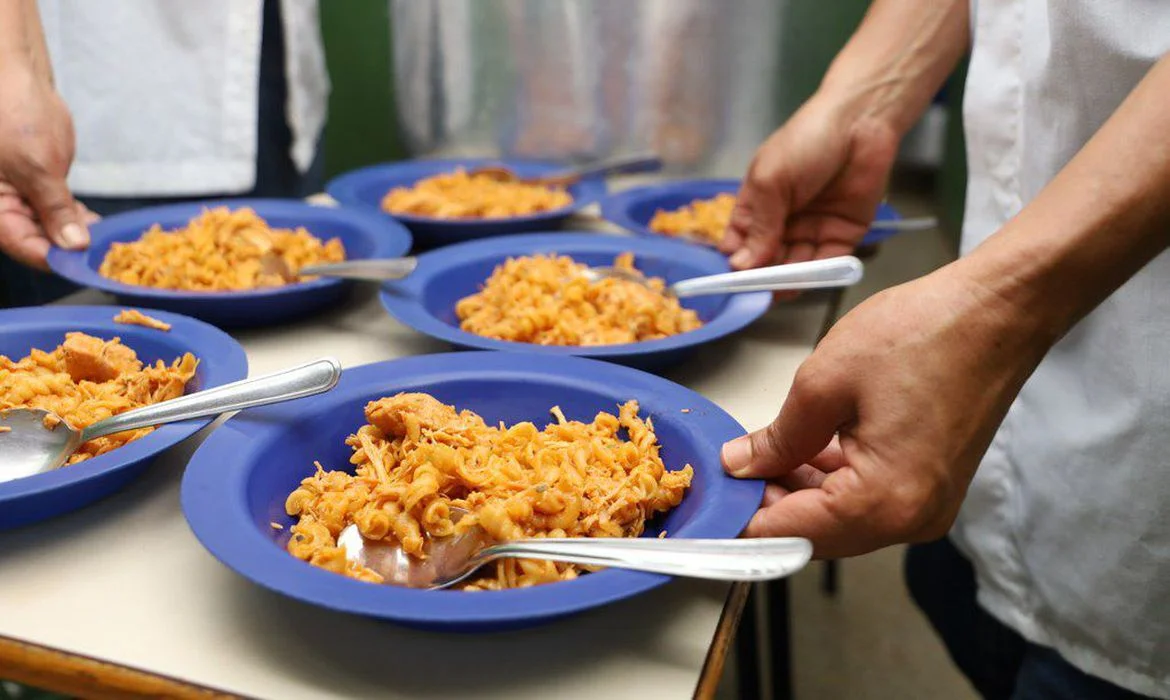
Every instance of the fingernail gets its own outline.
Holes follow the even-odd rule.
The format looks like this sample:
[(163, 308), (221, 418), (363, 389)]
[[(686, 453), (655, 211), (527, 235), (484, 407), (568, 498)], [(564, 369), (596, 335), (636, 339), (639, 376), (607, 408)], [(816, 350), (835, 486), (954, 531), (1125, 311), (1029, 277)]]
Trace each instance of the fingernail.
[(725, 468), (732, 476), (741, 476), (750, 467), (752, 459), (752, 448), (750, 436), (742, 436), (724, 444), (721, 451), (722, 460)]
[(750, 250), (742, 248), (730, 257), (729, 262), (732, 267), (737, 268), (745, 267), (750, 263), (752, 256)]
[(65, 247), (72, 249), (84, 248), (88, 243), (88, 233), (79, 225), (75, 223), (71, 223), (64, 226), (61, 230), (61, 237)]

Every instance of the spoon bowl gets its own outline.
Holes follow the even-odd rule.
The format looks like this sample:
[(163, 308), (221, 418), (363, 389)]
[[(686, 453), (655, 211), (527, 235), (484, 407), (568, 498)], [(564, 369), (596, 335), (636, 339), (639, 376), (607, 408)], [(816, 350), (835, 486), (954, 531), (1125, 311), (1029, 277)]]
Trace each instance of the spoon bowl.
[(75, 429), (54, 413), (38, 409), (16, 408), (0, 411), (0, 483), (61, 468), (80, 446), (88, 441), (115, 433), (219, 414), (303, 397), (326, 391), (336, 385), (341, 373), (340, 364), (334, 358), (325, 358), (301, 366), (252, 379), (247, 379), (124, 412), (96, 422), (81, 430)]
[(65, 463), (68, 459), (82, 444), (81, 431), (72, 428), (52, 412), (38, 409), (8, 409), (0, 412), (0, 482), (29, 476), (53, 469)]

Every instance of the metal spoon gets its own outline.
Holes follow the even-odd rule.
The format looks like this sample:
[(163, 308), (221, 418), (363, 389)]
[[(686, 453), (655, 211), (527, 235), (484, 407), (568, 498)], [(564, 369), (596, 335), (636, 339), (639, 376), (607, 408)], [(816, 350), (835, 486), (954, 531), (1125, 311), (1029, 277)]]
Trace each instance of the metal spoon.
[(417, 266), (417, 258), (411, 257), (380, 259), (356, 260), (335, 263), (305, 266), (295, 275), (281, 257), (274, 254), (265, 253), (260, 260), (262, 269), (265, 273), (278, 275), (288, 282), (295, 282), (306, 276), (310, 276), (369, 281), (385, 281), (401, 279), (412, 273)]
[(494, 544), (478, 525), (457, 536), (433, 539), (427, 544), (427, 558), (420, 559), (406, 553), (396, 544), (365, 539), (355, 525), (349, 525), (338, 536), (338, 545), (345, 549), (347, 559), (379, 573), (386, 584), (428, 589), (446, 588), (465, 580), (481, 567), (500, 558), (542, 559), (592, 566), (611, 567), (677, 576), (729, 581), (761, 581), (782, 578), (798, 571), (808, 563), (812, 554), (811, 542), (802, 538), (768, 538), (733, 540), (630, 538), (535, 538)]
[(305, 397), (326, 391), (336, 385), (342, 368), (336, 359), (326, 358), (256, 378), (240, 381), (125, 412), (94, 423), (81, 430), (72, 427), (59, 417), (47, 410), (16, 408), (0, 411), (0, 428), (9, 428), (0, 432), (0, 482), (26, 477), (61, 467), (76, 450), (87, 441), (115, 433), (218, 414)]
[(622, 156), (592, 164), (538, 176), (522, 177), (504, 165), (487, 165), (470, 170), (469, 175), (485, 175), (501, 181), (564, 187), (574, 184), (583, 179), (605, 177), (616, 174), (628, 174), (660, 171), (663, 166), (662, 158), (652, 153), (641, 153), (627, 156)]
[[(840, 256), (818, 260), (786, 264), (692, 278), (673, 283), (665, 289), (665, 293), (681, 298), (704, 295), (762, 291), (799, 290), (829, 288), (850, 286), (861, 280), (863, 273), (863, 264), (855, 256)], [(599, 281), (606, 278), (615, 278), (648, 285), (647, 279), (639, 274), (611, 267), (595, 267), (586, 269), (585, 276), (591, 281)]]

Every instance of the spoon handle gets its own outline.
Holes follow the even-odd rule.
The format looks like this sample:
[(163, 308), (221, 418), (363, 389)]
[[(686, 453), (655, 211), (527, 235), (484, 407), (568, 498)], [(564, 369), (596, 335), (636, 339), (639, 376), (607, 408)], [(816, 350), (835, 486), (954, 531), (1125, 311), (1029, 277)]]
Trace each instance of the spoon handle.
[(826, 259), (780, 265), (693, 278), (674, 283), (669, 289), (679, 298), (702, 295), (757, 291), (800, 290), (850, 286), (862, 278), (863, 266), (860, 260), (853, 256), (840, 256)]
[(626, 538), (542, 538), (502, 543), (483, 550), (476, 558), (484, 560), (502, 557), (544, 559), (586, 565), (621, 568), (682, 577), (735, 581), (762, 581), (785, 577), (803, 568), (811, 558), (812, 546), (808, 540), (801, 538), (770, 538), (727, 540), (710, 540)]
[(299, 271), (299, 276), (319, 276), (376, 281), (396, 280), (407, 276), (417, 268), (417, 258), (413, 257), (358, 260), (336, 263), (306, 266)]
[(649, 172), (656, 172), (662, 169), (664, 164), (661, 158), (653, 153), (639, 153), (612, 158), (580, 168), (572, 169), (571, 174), (578, 179), (586, 179), (600, 177), (606, 177), (617, 174), (629, 174)]
[(94, 423), (81, 432), (81, 442), (119, 432), (185, 420), (210, 416), (303, 397), (327, 391), (336, 385), (341, 373), (341, 365), (334, 358), (324, 358), (300, 366), (251, 379), (247, 379), (122, 413)]

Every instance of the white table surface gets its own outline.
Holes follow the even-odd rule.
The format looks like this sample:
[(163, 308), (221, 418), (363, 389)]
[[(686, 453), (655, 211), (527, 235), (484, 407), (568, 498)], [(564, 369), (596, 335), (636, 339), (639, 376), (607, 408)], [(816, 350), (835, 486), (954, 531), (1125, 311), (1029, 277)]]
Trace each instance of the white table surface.
[[(264, 590), (235, 575), (203, 550), (186, 525), (179, 508), (179, 480), (186, 461), (204, 433), (163, 455), (141, 478), (120, 494), (70, 515), (0, 534), (0, 635), (247, 696), (280, 699), (339, 697), (420, 698), (679, 698), (692, 696), (728, 591), (726, 585), (680, 580), (638, 597), (540, 628), (487, 635), (426, 633), (319, 609)], [(749, 429), (763, 425), (774, 416), (800, 362), (810, 353), (829, 307), (823, 296), (780, 306), (738, 336), (708, 346), (667, 376), (713, 399)], [(445, 347), (389, 319), (367, 287), (335, 311), (297, 324), (234, 333), (246, 349), (253, 375), (327, 355), (336, 356), (346, 367), (411, 355), (446, 351)], [(67, 299), (65, 303), (111, 303), (111, 299), (90, 290)]]

